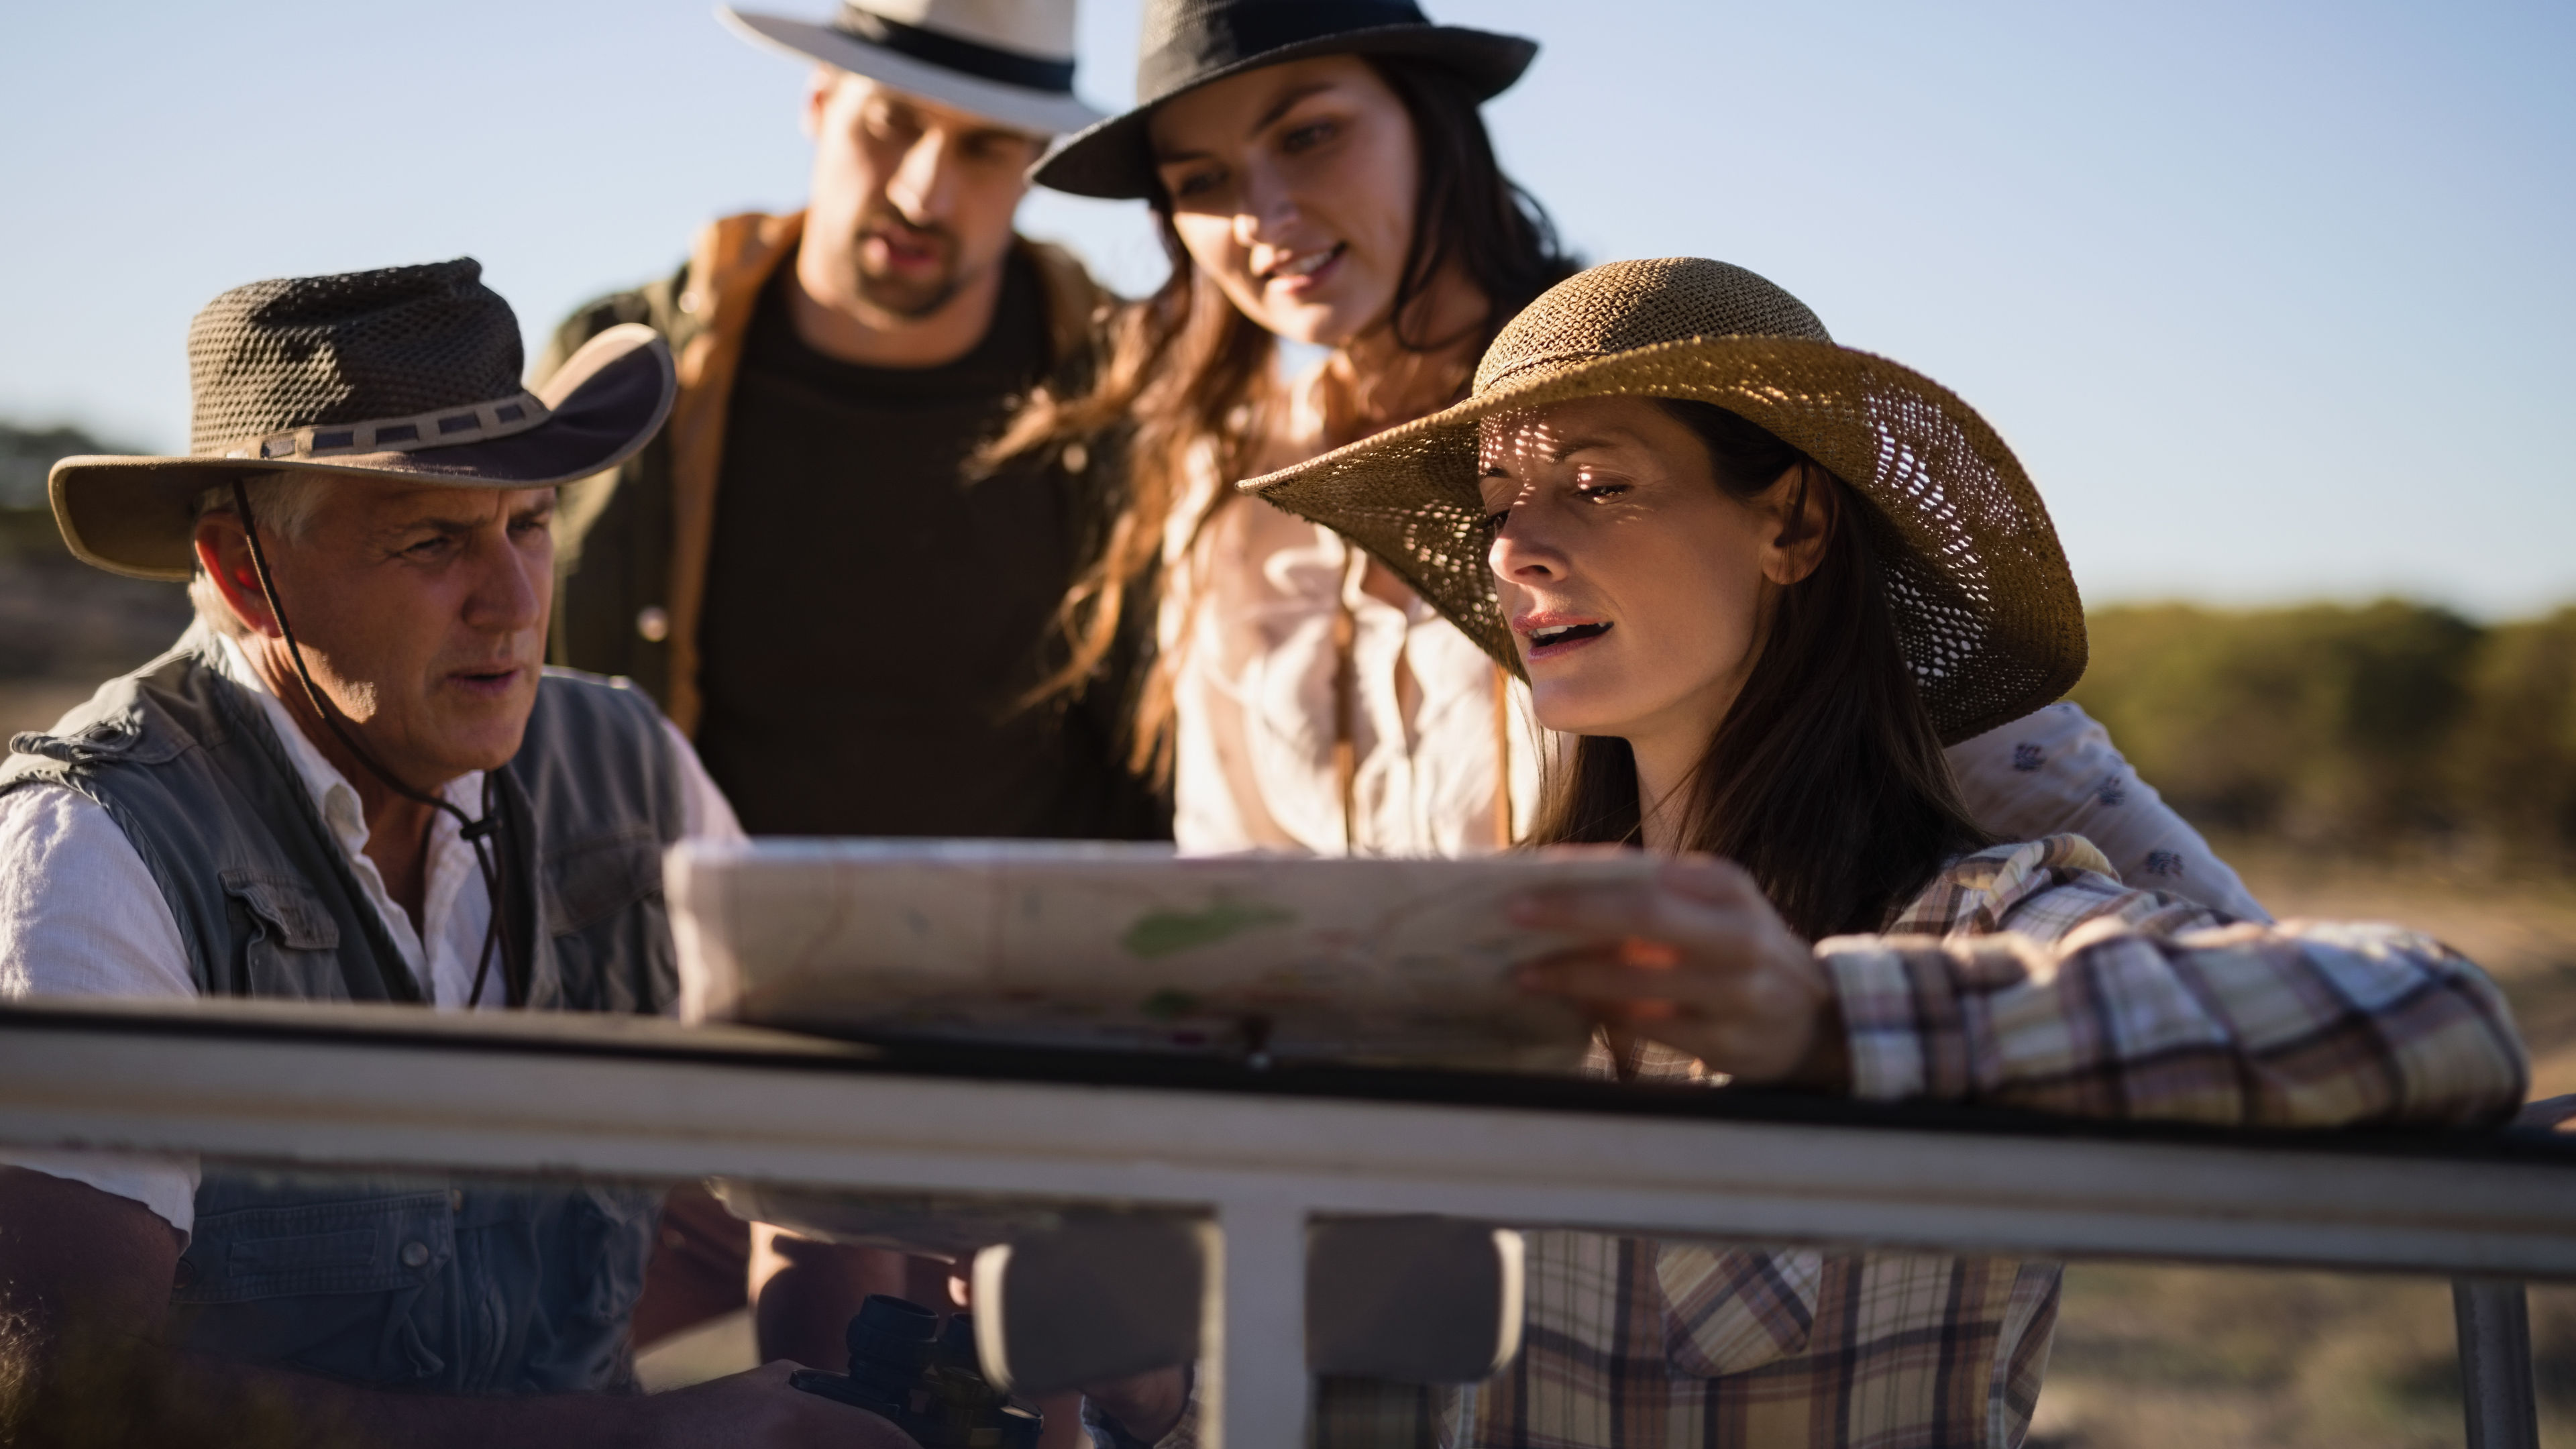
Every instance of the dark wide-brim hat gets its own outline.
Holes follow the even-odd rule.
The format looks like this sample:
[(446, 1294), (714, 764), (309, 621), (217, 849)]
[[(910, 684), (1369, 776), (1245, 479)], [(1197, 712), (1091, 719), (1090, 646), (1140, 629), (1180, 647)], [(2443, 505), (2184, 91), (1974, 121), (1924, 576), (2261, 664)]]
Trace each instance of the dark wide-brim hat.
[(1535, 57), (1539, 46), (1527, 38), (1431, 23), (1414, 0), (1147, 0), (1141, 39), (1134, 108), (1060, 141), (1030, 174), (1037, 183), (1066, 193), (1117, 200), (1151, 199), (1159, 188), (1147, 130), (1155, 108), (1179, 95), (1252, 70), (1316, 56), (1346, 54), (1417, 58), (1438, 64), (1462, 76), (1482, 101), (1514, 85)]
[(504, 300), (481, 283), (479, 262), (468, 260), (254, 283), (221, 294), (196, 316), (189, 331), (193, 413), (189, 456), (73, 456), (54, 464), (48, 486), (55, 518), (73, 555), (108, 571), (151, 579), (184, 580), (193, 575), (196, 504), (207, 487), (247, 474), (306, 471), (398, 479), (419, 485), (506, 490), (556, 486), (611, 469), (644, 447), (668, 413), (677, 387), (667, 344), (645, 325), (617, 324), (593, 338), (533, 392), (522, 384), (523, 354), (517, 320)]
[(1505, 667), (1523, 672), (1488, 569), (1488, 533), (1477, 479), (1480, 423), (1575, 399), (1604, 396), (1697, 399), (1743, 417), (1804, 452), (1850, 487), (1875, 547), (1900, 643), (1936, 729), (1951, 744), (2054, 702), (2082, 676), (2087, 656), (2085, 621), (2075, 583), (2043, 502), (2010, 449), (1975, 411), (1943, 386), (1890, 360), (1836, 344), (1804, 303), (1754, 273), (1718, 261), (1684, 258), (1596, 266), (1552, 288), (1511, 322), (1484, 355), (1468, 402), (1240, 486), (1281, 507), (1342, 533), (1383, 561)]

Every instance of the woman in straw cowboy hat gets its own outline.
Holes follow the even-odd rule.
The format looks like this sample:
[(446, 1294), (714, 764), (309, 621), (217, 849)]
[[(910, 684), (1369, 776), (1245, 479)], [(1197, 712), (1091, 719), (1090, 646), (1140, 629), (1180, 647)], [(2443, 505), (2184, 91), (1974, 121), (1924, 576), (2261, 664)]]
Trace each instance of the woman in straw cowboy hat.
[[(2082, 673), (2086, 636), (2077, 593), (2042, 502), (1997, 434), (1951, 392), (1894, 362), (1835, 345), (1808, 308), (1751, 272), (1682, 258), (1600, 266), (1551, 290), (1501, 333), (1462, 404), (1245, 486), (1283, 508), (1350, 535), (1530, 687), (1539, 723), (1572, 739), (1542, 801), (1537, 840), (1636, 844), (1677, 858), (1653, 888), (1541, 891), (1516, 907), (1523, 923), (1592, 940), (1532, 970), (1525, 986), (1577, 1002), (1604, 1024), (1596, 1068), (1631, 1078), (1729, 1077), (1879, 1098), (1980, 1101), (2081, 1115), (2277, 1125), (2498, 1120), (2520, 1101), (2526, 1067), (2505, 1005), (2479, 969), (2427, 938), (2387, 926), (2264, 926), (2123, 885), (2081, 836), (1998, 844), (1960, 803), (1943, 747), (2049, 703)], [(1523, 1355), (1456, 1408), (1457, 1438), (1477, 1445), (2017, 1444), (2026, 1432), (2054, 1323), (2058, 1269), (2038, 1262), (1739, 1249), (1544, 1232), (1533, 1237)]]
[[(1139, 748), (1170, 751), (1179, 842), (1188, 850), (1283, 848), (1333, 853), (1455, 854), (1497, 849), (1533, 818), (1538, 745), (1501, 670), (1389, 570), (1340, 538), (1222, 486), (1435, 411), (1462, 396), (1475, 359), (1505, 319), (1573, 270), (1540, 210), (1502, 174), (1477, 108), (1516, 81), (1537, 50), (1528, 39), (1431, 24), (1410, 1), (1172, 0), (1148, 5), (1137, 108), (1065, 141), (1037, 171), (1041, 183), (1087, 195), (1148, 199), (1174, 265), (1164, 288), (1121, 320), (1096, 388), (1081, 397), (1039, 397), (999, 449), (1061, 448), (1109, 430), (1126, 435), (1126, 495), (1101, 560), (1068, 601), (1075, 648), (1061, 682), (1087, 678), (1159, 575), (1161, 656), (1138, 713)], [(2082, 828), (2121, 866), (2241, 915), (2261, 914), (2223, 863), (2132, 772), (2071, 703), (1961, 746), (1954, 757), (1976, 818), (2005, 834)], [(1332, 349), (1304, 378), (1282, 384), (1274, 367), (1280, 338)]]

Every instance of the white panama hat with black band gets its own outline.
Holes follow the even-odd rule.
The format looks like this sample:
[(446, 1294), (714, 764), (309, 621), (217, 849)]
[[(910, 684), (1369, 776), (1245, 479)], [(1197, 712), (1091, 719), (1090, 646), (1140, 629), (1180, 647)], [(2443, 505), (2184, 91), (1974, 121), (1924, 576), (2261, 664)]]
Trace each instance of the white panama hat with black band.
[(1073, 94), (1075, 0), (871, 0), (865, 5), (846, 0), (832, 21), (824, 23), (718, 7), (718, 19), (747, 39), (861, 76), (904, 92), (1044, 138), (1085, 129), (1104, 116)]

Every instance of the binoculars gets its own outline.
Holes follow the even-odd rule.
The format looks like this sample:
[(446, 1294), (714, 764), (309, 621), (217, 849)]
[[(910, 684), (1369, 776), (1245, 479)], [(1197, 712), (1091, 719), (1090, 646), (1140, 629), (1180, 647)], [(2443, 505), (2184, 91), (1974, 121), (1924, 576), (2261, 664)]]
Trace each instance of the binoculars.
[(981, 1374), (971, 1314), (952, 1314), (943, 1332), (937, 1314), (907, 1300), (881, 1294), (868, 1297), (844, 1332), (850, 1360), (846, 1376), (808, 1368), (792, 1375), (791, 1386), (872, 1412), (894, 1423), (926, 1449), (1035, 1449), (1044, 1421), (1035, 1409), (991, 1386)]

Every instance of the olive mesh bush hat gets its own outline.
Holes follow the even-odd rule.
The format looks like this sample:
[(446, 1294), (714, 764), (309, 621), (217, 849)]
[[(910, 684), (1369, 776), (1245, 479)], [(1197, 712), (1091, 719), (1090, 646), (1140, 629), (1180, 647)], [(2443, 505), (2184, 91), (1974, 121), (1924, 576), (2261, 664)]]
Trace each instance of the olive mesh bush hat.
[(184, 457), (74, 456), (55, 463), (49, 478), (51, 506), (74, 555), (113, 573), (182, 581), (194, 572), (195, 503), (207, 487), (246, 474), (299, 471), (370, 475), (461, 488), (518, 489), (565, 484), (611, 468), (642, 448), (667, 415), (676, 388), (665, 342), (640, 323), (611, 326), (582, 347), (538, 390), (524, 388), (519, 325), (505, 300), (481, 283), (479, 262), (468, 260), (254, 283), (223, 293), (196, 315), (189, 333), (192, 404), (191, 453)]
[(1942, 386), (1889, 360), (1834, 344), (1819, 319), (1797, 299), (1750, 271), (1713, 260), (1681, 258), (1596, 266), (1550, 289), (1508, 325), (1482, 358), (1468, 402), (1240, 486), (1283, 508), (1341, 532), (1381, 559), (1504, 666), (1522, 671), (1496, 596), (1476, 475), (1480, 420), (1594, 395), (1698, 399), (1743, 416), (1814, 458), (1855, 492), (1882, 566), (1897, 634), (1935, 726), (1946, 743), (1961, 741), (2054, 701), (2083, 674), (2087, 649), (2082, 604), (2045, 507), (2008, 447), (1971, 408)]
[(1078, 195), (1121, 200), (1150, 199), (1160, 189), (1146, 133), (1154, 108), (1181, 94), (1244, 72), (1290, 61), (1335, 54), (1407, 56), (1439, 63), (1464, 77), (1480, 99), (1489, 99), (1517, 82), (1539, 47), (1526, 38), (1431, 23), (1414, 0), (1145, 0), (1134, 108), (1061, 141), (1031, 172), (1037, 184)]

